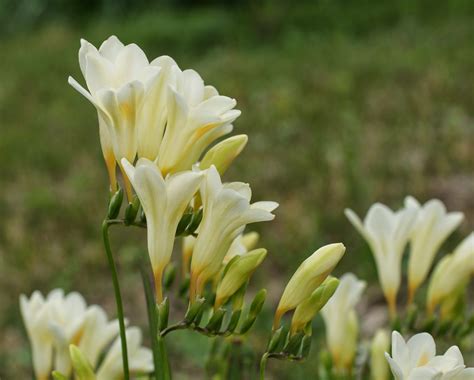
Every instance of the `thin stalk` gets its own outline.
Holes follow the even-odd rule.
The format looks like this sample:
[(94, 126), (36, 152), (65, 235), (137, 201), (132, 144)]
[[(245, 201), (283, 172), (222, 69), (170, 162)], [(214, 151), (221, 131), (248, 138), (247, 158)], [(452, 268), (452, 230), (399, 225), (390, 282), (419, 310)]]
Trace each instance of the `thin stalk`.
[(260, 380), (264, 380), (265, 379), (266, 363), (267, 365), (268, 355), (269, 355), (267, 351), (262, 357), (260, 363)]
[(156, 373), (155, 371), (155, 376), (157, 380), (171, 380), (171, 374), (169, 365), (168, 356), (165, 344), (164, 339), (159, 333), (156, 338), (158, 344), (160, 359), (161, 365), (162, 363), (161, 369), (162, 369), (161, 373)]
[(102, 224), (102, 233), (103, 241), (107, 256), (109, 267), (111, 271), (116, 303), (117, 312), (119, 323), (121, 343), (122, 353), (122, 357), (124, 373), (124, 380), (129, 380), (130, 378), (129, 372), (128, 357), (127, 343), (125, 325), (123, 307), (119, 282), (115, 263), (113, 255), (111, 250), (109, 236), (108, 232), (109, 224), (107, 220), (104, 220)]

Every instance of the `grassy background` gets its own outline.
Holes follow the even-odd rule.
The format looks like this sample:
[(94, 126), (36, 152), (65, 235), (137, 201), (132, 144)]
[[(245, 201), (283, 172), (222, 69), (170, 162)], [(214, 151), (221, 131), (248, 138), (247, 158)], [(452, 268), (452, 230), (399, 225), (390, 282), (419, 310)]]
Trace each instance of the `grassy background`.
[[(411, 194), (423, 201), (437, 196), (452, 210), (463, 210), (467, 219), (443, 249), (448, 250), (473, 228), (474, 205), (473, 150), (474, 85), (474, 4), (468, 1), (433, 2), (423, 1), (376, 2), (366, 1), (316, 1), (286, 4), (281, 2), (237, 3), (225, 7), (216, 3), (188, 8), (185, 1), (164, 6), (150, 5), (145, 1), (133, 7), (125, 0), (115, 7), (105, 0), (101, 6), (86, 8), (59, 1), (7, 2), (0, 9), (3, 31), (0, 67), (0, 207), (3, 215), (0, 225), (0, 378), (27, 378), (30, 358), (18, 310), (18, 295), (38, 289), (46, 292), (55, 287), (81, 291), (90, 303), (100, 303), (113, 315), (114, 303), (99, 231), (107, 201), (107, 180), (100, 153), (95, 110), (65, 82), (69, 74), (81, 80), (76, 56), (81, 36), (96, 44), (114, 33), (126, 43), (137, 42), (151, 58), (165, 53), (174, 57), (182, 68), (194, 68), (222, 93), (236, 98), (243, 113), (235, 124), (235, 132), (250, 134), (249, 146), (226, 176), (228, 180), (242, 180), (251, 183), (257, 200), (276, 200), (281, 204), (274, 222), (257, 227), (270, 254), (253, 284), (269, 288), (268, 312), (259, 321), (256, 334), (264, 337), (251, 343), (260, 349), (270, 324), (271, 312), (289, 275), (301, 260), (325, 242), (343, 241), (349, 249), (336, 273), (350, 270), (370, 281), (376, 277), (373, 262), (365, 245), (343, 216), (343, 209), (349, 206), (362, 215), (375, 200), (398, 208), (406, 194)], [(128, 317), (135, 325), (145, 322), (139, 275), (133, 269), (137, 249), (144, 250), (144, 233), (124, 231), (113, 234), (113, 245), (120, 257)], [(194, 352), (208, 341), (190, 334), (177, 334), (171, 348), (179, 378), (186, 378), (190, 370), (200, 374), (202, 363)], [(316, 349), (305, 366), (269, 364), (276, 371), (290, 371), (293, 379), (315, 374)], [(380, 298), (379, 290), (370, 288), (368, 304), (376, 304)], [(39, 10), (26, 4), (46, 5)]]

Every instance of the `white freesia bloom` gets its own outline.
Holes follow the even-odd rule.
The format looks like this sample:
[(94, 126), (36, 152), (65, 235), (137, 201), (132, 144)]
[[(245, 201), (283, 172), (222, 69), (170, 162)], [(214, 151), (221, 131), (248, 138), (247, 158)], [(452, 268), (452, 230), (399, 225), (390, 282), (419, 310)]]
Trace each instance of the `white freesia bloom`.
[(458, 347), (454, 345), (448, 349), (445, 354), (436, 356), (436, 346), (433, 337), (427, 333), (420, 333), (413, 336), (406, 342), (398, 332), (394, 331), (392, 334), (392, 356), (385, 354), (395, 380), (466, 380), (474, 378), (474, 368), (465, 368), (463, 357)]
[[(141, 330), (135, 326), (127, 329), (126, 333), (127, 339), (127, 348), (129, 364), (129, 370), (131, 375), (140, 375), (149, 373), (153, 371), (152, 351), (147, 348), (142, 347), (142, 337)], [(121, 343), (120, 338), (117, 338), (105, 357), (97, 372), (97, 380), (123, 380), (123, 368)]]
[(184, 171), (164, 178), (156, 164), (143, 158), (138, 160), (135, 167), (123, 158), (122, 164), (139, 198), (147, 219), (147, 228), (148, 250), (155, 278), (156, 295), (159, 302), (162, 298), (161, 280), (163, 272), (170, 259), (172, 254), (177, 226), (186, 208), (197, 191), (202, 179), (202, 172)]
[(279, 205), (274, 202), (258, 202), (250, 204), (251, 190), (248, 184), (237, 182), (222, 184), (219, 174), (213, 165), (207, 171), (206, 177), (201, 186), (201, 195), (203, 203), (203, 217), (199, 228), (199, 232), (194, 247), (191, 264), (191, 281), (190, 286), (191, 300), (194, 300), (196, 295), (200, 295), (205, 283), (219, 272), (224, 258), (232, 242), (243, 230), (247, 224), (257, 222), (273, 220), (274, 216), (271, 212)]
[(32, 349), (32, 355), (34, 372), (37, 380), (48, 380), (52, 369), (53, 349), (53, 339), (48, 327), (49, 317), (48, 301), (44, 299), (42, 295), (39, 291), (35, 291), (29, 299), (24, 295), (20, 295), (20, 308), (22, 317), (25, 325)]
[(233, 109), (237, 101), (228, 97), (219, 95), (214, 87), (205, 85), (198, 73), (193, 70), (180, 71), (177, 67), (172, 67), (177, 78), (176, 87), (169, 87), (167, 109), (168, 115), (166, 128), (157, 162), (163, 173), (166, 174), (188, 169), (199, 160), (205, 149), (214, 141), (220, 137), (232, 131), (232, 122), (240, 115), (241, 111)]
[(329, 350), (331, 354), (335, 368), (341, 371), (350, 371), (356, 353), (359, 328), (355, 307), (359, 301), (366, 286), (365, 281), (358, 280), (354, 274), (350, 273), (346, 273), (340, 278), (340, 282), (336, 291), (321, 311), (326, 327), (326, 338)]
[(364, 238), (369, 245), (374, 256), (377, 268), (379, 280), (388, 303), (392, 314), (396, 313), (396, 299), (401, 280), (401, 263), (404, 250), (417, 215), (417, 211), (412, 208), (407, 208), (394, 212), (386, 206), (380, 203), (376, 203), (370, 207), (363, 223), (357, 215), (350, 209), (346, 209), (345, 214), (349, 220)]
[(466, 284), (469, 280), (470, 276), (474, 275), (474, 231), (460, 243), (453, 253), (443, 257), (436, 266), (431, 277), (428, 289), (427, 302), (428, 311), (433, 311), (438, 304), (450, 297), (454, 297), (458, 289)]
[(443, 203), (439, 200), (433, 199), (421, 206), (415, 198), (409, 196), (405, 198), (405, 207), (416, 210), (417, 212), (417, 218), (412, 231), (410, 239), (410, 251), (408, 271), (409, 297), (411, 302), (416, 290), (426, 278), (434, 260), (436, 254), (442, 244), (447, 238), (459, 225), (463, 219), (463, 213), (459, 212), (454, 212), (448, 213)]
[(134, 160), (138, 147), (137, 132), (139, 116), (144, 102), (145, 97), (157, 82), (160, 71), (160, 66), (150, 65), (144, 52), (135, 44), (124, 45), (117, 37), (111, 36), (97, 49), (86, 40), (81, 40), (81, 47), (79, 53), (80, 66), (87, 85), (88, 91), (70, 76), (69, 83), (80, 93), (84, 96), (96, 107), (101, 121), (107, 132), (101, 134), (103, 148), (111, 145), (116, 159), (119, 160), (124, 157), (130, 161)]

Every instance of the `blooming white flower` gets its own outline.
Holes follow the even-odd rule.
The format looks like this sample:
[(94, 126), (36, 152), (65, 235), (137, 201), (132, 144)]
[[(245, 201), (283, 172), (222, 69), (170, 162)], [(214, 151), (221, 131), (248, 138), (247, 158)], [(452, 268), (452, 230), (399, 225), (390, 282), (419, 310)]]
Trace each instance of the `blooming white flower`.
[(257, 202), (250, 205), (251, 190), (248, 184), (237, 182), (222, 184), (219, 174), (213, 165), (207, 170), (206, 177), (201, 186), (201, 195), (203, 203), (203, 217), (199, 229), (198, 236), (195, 243), (191, 263), (191, 269), (190, 298), (192, 302), (198, 294), (199, 296), (206, 282), (217, 274), (221, 268), (224, 257), (233, 241), (243, 230), (247, 224), (257, 222), (273, 220), (274, 216), (271, 212), (279, 205), (274, 202)]
[(48, 327), (49, 315), (48, 303), (39, 291), (34, 291), (29, 300), (23, 293), (20, 297), (20, 307), (21, 313), (27, 332), (31, 344), (34, 373), (37, 380), (48, 380), (52, 369), (53, 349), (53, 338)]
[[(131, 375), (141, 375), (149, 373), (153, 371), (153, 362), (151, 350), (148, 349), (141, 346), (142, 342), (142, 337), (141, 330), (136, 327), (131, 327), (126, 330), (127, 342), (127, 348), (129, 364), (129, 370)], [(123, 380), (123, 372), (122, 353), (120, 337), (118, 337), (115, 341), (105, 357), (97, 372), (97, 380)]]
[(321, 311), (326, 327), (326, 339), (333, 361), (335, 368), (340, 371), (350, 371), (356, 353), (359, 328), (355, 307), (359, 301), (366, 286), (365, 281), (359, 280), (353, 273), (346, 273), (340, 278), (340, 282), (338, 288)]
[(110, 172), (112, 171), (112, 150), (115, 160), (119, 160), (124, 157), (133, 162), (138, 149), (137, 129), (141, 118), (139, 116), (143, 106), (145, 97), (149, 94), (154, 85), (160, 84), (158, 78), (161, 68), (157, 65), (150, 65), (144, 52), (135, 44), (124, 45), (116, 36), (110, 36), (98, 49), (85, 40), (81, 40), (81, 47), (79, 51), (79, 63), (89, 91), (84, 88), (70, 76), (68, 82), (80, 93), (94, 105), (98, 112), (101, 142), (103, 153)]
[(436, 266), (431, 277), (428, 289), (427, 302), (428, 311), (432, 312), (439, 303), (445, 300), (449, 297), (454, 297), (458, 289), (466, 284), (469, 280), (470, 276), (474, 275), (474, 231), (460, 243), (453, 253), (443, 257)]
[(369, 245), (374, 256), (377, 268), (379, 280), (388, 303), (392, 315), (396, 313), (396, 299), (401, 280), (401, 263), (404, 250), (417, 215), (417, 211), (412, 208), (407, 208), (394, 212), (386, 206), (379, 203), (374, 203), (370, 208), (365, 218), (363, 224), (357, 215), (350, 209), (345, 209), (345, 214), (349, 220), (364, 238)]
[(409, 196), (405, 198), (405, 207), (413, 209), (417, 211), (417, 217), (411, 233), (410, 242), (410, 251), (408, 271), (409, 301), (411, 302), (416, 291), (426, 278), (439, 248), (449, 235), (456, 229), (463, 219), (463, 213), (459, 212), (455, 212), (447, 213), (444, 205), (440, 200), (432, 199), (421, 206), (415, 198)]
[(138, 160), (135, 167), (123, 158), (122, 164), (138, 196), (147, 219), (147, 228), (148, 250), (154, 274), (157, 300), (161, 302), (162, 296), (161, 282), (163, 272), (170, 259), (172, 254), (177, 226), (187, 206), (198, 189), (202, 179), (202, 172), (184, 171), (164, 178), (156, 164), (143, 158)]
[(198, 73), (193, 70), (186, 70), (182, 71), (174, 67), (177, 78), (176, 86), (169, 91), (167, 107), (168, 116), (165, 133), (161, 144), (160, 153), (157, 161), (160, 168), (164, 174), (172, 173), (183, 170), (190, 169), (199, 159), (206, 148), (214, 141), (220, 137), (232, 131), (232, 122), (240, 115), (241, 111), (233, 109), (237, 101), (228, 97), (219, 95), (214, 87), (205, 85)]
[(413, 336), (406, 342), (398, 332), (394, 331), (392, 334), (392, 356), (385, 354), (395, 380), (465, 380), (472, 379), (474, 374), (474, 368), (465, 368), (463, 357), (458, 347), (454, 346), (450, 347), (444, 354), (436, 356), (436, 346), (433, 337), (427, 333), (420, 333)]
[(273, 324), (273, 330), (277, 329), (280, 325), (281, 317), (287, 312), (296, 308), (297, 306), (310, 297), (314, 290), (319, 287), (332, 271), (345, 253), (345, 246), (341, 243), (334, 243), (322, 247), (317, 250), (301, 264), (290, 279), (284, 290), (276, 311)]

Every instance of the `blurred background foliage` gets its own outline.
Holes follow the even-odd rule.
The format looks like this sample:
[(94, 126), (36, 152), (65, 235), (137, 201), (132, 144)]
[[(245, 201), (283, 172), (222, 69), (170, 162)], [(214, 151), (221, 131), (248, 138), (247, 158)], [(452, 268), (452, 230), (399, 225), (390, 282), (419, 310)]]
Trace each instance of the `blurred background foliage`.
[[(275, 221), (257, 228), (262, 234), (261, 244), (271, 253), (253, 282), (253, 288), (268, 287), (270, 296), (264, 316), (259, 321), (250, 343), (260, 353), (270, 325), (271, 313), (286, 281), (299, 262), (324, 243), (343, 241), (349, 249), (336, 274), (349, 270), (370, 281), (375, 280), (375, 268), (367, 247), (342, 215), (344, 207), (351, 207), (362, 215), (375, 200), (398, 208), (407, 193), (425, 201), (436, 196), (444, 201), (449, 209), (465, 211), (467, 220), (443, 247), (445, 253), (473, 228), (474, 204), (473, 150), (474, 140), (474, 2), (468, 0), (450, 1), (406, 0), (382, 2), (363, 0), (268, 1), (34, 0), (1, 0), (0, 5), (1, 52), (0, 69), (0, 208), (3, 216), (0, 225), (0, 377), (7, 379), (29, 377), (29, 352), (18, 310), (18, 295), (38, 289), (46, 292), (55, 287), (81, 291), (90, 303), (99, 303), (114, 315), (114, 300), (98, 229), (107, 203), (107, 180), (100, 151), (95, 110), (65, 82), (69, 74), (81, 80), (77, 59), (80, 37), (97, 44), (114, 33), (126, 43), (137, 42), (151, 58), (164, 54), (173, 56), (182, 68), (194, 68), (223, 94), (236, 98), (243, 113), (235, 124), (235, 133), (249, 133), (250, 143), (225, 179), (249, 181), (254, 190), (254, 199), (275, 200), (281, 204)], [(145, 249), (143, 233), (128, 230), (113, 233), (113, 245), (120, 258), (128, 318), (135, 324), (145, 324), (144, 307), (135, 257)], [(207, 340), (194, 334), (177, 333), (170, 344), (178, 379), (201, 373)], [(316, 344), (306, 365), (270, 363), (276, 378), (316, 377)], [(363, 306), (365, 336), (384, 318), (378, 286), (371, 286)], [(314, 330), (320, 334), (323, 323), (317, 319)]]

